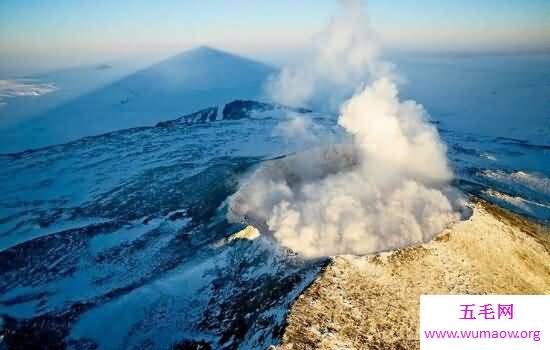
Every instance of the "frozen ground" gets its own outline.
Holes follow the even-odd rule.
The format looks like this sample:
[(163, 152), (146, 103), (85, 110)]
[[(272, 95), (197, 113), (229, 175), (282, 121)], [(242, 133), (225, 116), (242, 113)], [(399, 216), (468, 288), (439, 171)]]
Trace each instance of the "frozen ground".
[(298, 147), (267, 131), (280, 121), (274, 117), (296, 112), (281, 107), (253, 102), (237, 101), (230, 104), (184, 117), (153, 127), (131, 129), (83, 139), (63, 145), (1, 157), (2, 205), (0, 212), (0, 259), (5, 262), (0, 269), (0, 309), (9, 332), (5, 340), (7, 344), (34, 344), (46, 338), (49, 345), (81, 349), (97, 345), (104, 349), (170, 348), (180, 343), (205, 341), (223, 348), (256, 348), (277, 341), (288, 307), (296, 295), (313, 279), (323, 262), (306, 261), (262, 238), (254, 240), (226, 239), (243, 227), (225, 222), (225, 199), (236, 190), (240, 176), (263, 159), (292, 152)]
[(433, 241), (423, 245), (386, 253), (361, 257), (351, 256), (335, 257), (317, 280), (299, 298), (292, 308), (280, 350), (347, 349), (419, 349), (419, 305), (420, 295), (431, 294), (550, 294), (550, 232), (486, 203), (480, 202), (474, 206), (473, 215), (469, 220), (457, 223), (445, 231)]
[[(181, 101), (182, 111), (163, 119), (145, 119), (133, 127), (37, 150), (0, 155), (0, 262), (0, 308), (3, 324), (4, 341), (26, 345), (47, 339), (53, 347), (118, 349), (181, 348), (209, 343), (215, 349), (251, 349), (278, 342), (288, 309), (295, 297), (313, 280), (326, 261), (306, 261), (278, 247), (264, 237), (232, 236), (244, 226), (227, 224), (225, 217), (227, 197), (236, 191), (239, 181), (262, 162), (303, 150), (309, 143), (282, 137), (279, 126), (290, 114), (312, 118), (335, 141), (342, 135), (335, 125), (336, 117), (260, 103), (239, 101), (226, 106), (217, 103), (200, 106), (195, 114), (185, 116), (188, 105)], [(453, 58), (412, 61), (404, 69), (410, 81), (404, 93), (425, 105), (448, 148), (448, 154), (456, 174), (454, 186), (547, 224), (550, 219), (550, 142), (548, 138), (548, 58), (524, 61), (511, 57), (492, 67), (489, 63)]]

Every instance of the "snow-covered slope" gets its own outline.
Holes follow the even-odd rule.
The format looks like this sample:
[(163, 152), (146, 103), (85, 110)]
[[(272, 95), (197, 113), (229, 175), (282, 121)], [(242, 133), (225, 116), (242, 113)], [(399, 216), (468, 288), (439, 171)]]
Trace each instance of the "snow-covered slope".
[(301, 114), (285, 107), (251, 101), (240, 100), (153, 126), (121, 130), (39, 150), (0, 156), (0, 303), (0, 345), (30, 349), (40, 343), (51, 348), (90, 349), (145, 349), (193, 348), (202, 342), (216, 349), (259, 349), (278, 341), (288, 306), (318, 273), (323, 261), (305, 261), (263, 237), (256, 238), (241, 234), (233, 236), (244, 225), (231, 225), (225, 219), (225, 201), (237, 188), (239, 179), (262, 160), (295, 151), (296, 147), (270, 132), (288, 113)]
[[(237, 100), (223, 105), (212, 105), (190, 114), (177, 113), (174, 118), (149, 126), (115, 131), (37, 150), (0, 156), (0, 262), (0, 320), (4, 342), (29, 348), (45, 339), (52, 348), (99, 349), (195, 349), (201, 345), (208, 349), (260, 349), (279, 342), (289, 305), (314, 279), (325, 261), (306, 261), (274, 244), (264, 235), (237, 234), (244, 226), (226, 222), (227, 198), (236, 191), (240, 180), (264, 161), (278, 162), (280, 157), (303, 150), (305, 144), (276, 132), (289, 115), (309, 118), (329, 134), (325, 136), (336, 142), (339, 135), (335, 117), (298, 109), (248, 100)], [(548, 179), (545, 175), (518, 171), (512, 172), (502, 164), (521, 164), (522, 160), (540, 159), (545, 156), (546, 148), (492, 137), (476, 137), (446, 130), (444, 124), (436, 124), (449, 147), (449, 153), (458, 176), (456, 184), (466, 191), (488, 197), (496, 194), (528, 200), (523, 207), (512, 207), (518, 211), (542, 219), (548, 218)], [(499, 161), (487, 159), (484, 154), (493, 154)]]
[(550, 290), (550, 231), (487, 203), (479, 202), (474, 206), (473, 216), (468, 220), (453, 225), (431, 242), (421, 245), (386, 253), (361, 257), (353, 256), (335, 257), (319, 278), (301, 296), (294, 305), (290, 314), (280, 350), (385, 349), (419, 349), (419, 321), (420, 295), (445, 294), (548, 294)]
[(200, 47), (175, 56), (137, 72), (106, 86), (39, 115), (27, 121), (2, 131), (0, 142), (0, 153), (12, 152), (58, 144), (84, 137), (131, 127), (153, 125), (158, 122), (213, 105), (218, 105), (240, 98), (256, 98), (261, 92), (262, 84), (275, 69), (261, 63), (207, 47)]

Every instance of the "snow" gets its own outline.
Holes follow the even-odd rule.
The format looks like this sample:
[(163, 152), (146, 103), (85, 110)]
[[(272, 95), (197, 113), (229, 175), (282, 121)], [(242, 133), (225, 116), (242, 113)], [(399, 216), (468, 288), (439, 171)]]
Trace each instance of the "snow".
[(395, 348), (418, 349), (419, 303), (421, 294), (547, 294), (550, 290), (550, 265), (548, 231), (491, 205), (481, 202), (477, 202), (471, 219), (455, 224), (443, 232), (434, 240), (428, 243), (379, 255), (334, 257), (331, 263), (316, 281), (297, 299), (287, 319), (288, 324), (279, 350), (302, 349), (336, 349)]
[(22, 82), (26, 85), (36, 86), (54, 87), (53, 91), (49, 88), (47, 94), (28, 96), (13, 96), (4, 102), (5, 104), (0, 110), (0, 130), (5, 131), (28, 119), (36, 116), (104, 86), (112, 82), (130, 74), (142, 67), (146, 63), (126, 61), (128, 62), (114, 62), (109, 64), (73, 67), (54, 71), (35, 73), (25, 76), (5, 76), (0, 78), (6, 81)]
[[(150, 341), (165, 349), (184, 339), (204, 340), (215, 344), (245, 317), (250, 321), (242, 337), (222, 340), (254, 348), (274, 341), (273, 329), (281, 324), (292, 300), (316, 275), (319, 267), (316, 262), (304, 262), (253, 232), (236, 233), (239, 228), (220, 222), (225, 216), (224, 201), (241, 175), (260, 160), (299, 150), (270, 132), (288, 112), (282, 108), (261, 113), (243, 114), (242, 119), (211, 121), (205, 123), (130, 129), (21, 154), (0, 157), (0, 177), (4, 185), (2, 189), (0, 254), (11, 262), (5, 269), (0, 287), (11, 292), (0, 295), (0, 313), (19, 318), (34, 318), (40, 315), (65, 315), (69, 306), (77, 304), (94, 305), (80, 311), (64, 322), (76, 349), (91, 339), (103, 348), (141, 348)], [(211, 204), (216, 210), (212, 216), (204, 216)], [(216, 285), (215, 294), (209, 291)], [(196, 327), (201, 322), (207, 326)]]
[(433, 118), (446, 124), (451, 130), (472, 133), (478, 135), (505, 137), (526, 140), (534, 144), (549, 145), (550, 125), (548, 121), (548, 97), (550, 87), (547, 83), (550, 69), (550, 54), (516, 55), (450, 55), (418, 55), (400, 56), (391, 58), (406, 81), (401, 90), (403, 98), (410, 98), (423, 104)]
[(10, 153), (54, 144), (58, 144), (84, 137), (132, 127), (153, 125), (160, 121), (171, 119), (206, 107), (218, 105), (240, 98), (254, 98), (260, 96), (263, 82), (275, 69), (261, 63), (206, 47), (201, 47), (180, 54), (141, 70), (96, 90), (83, 95), (3, 131), (3, 136), (0, 140), (0, 153)]
[(39, 96), (48, 94), (57, 90), (57, 87), (52, 83), (38, 83), (28, 79), (22, 79), (18, 80), (0, 80), (0, 103), (7, 99), (24, 96)]
[[(49, 99), (57, 108), (14, 132), (1, 130), (0, 144), (17, 147), (17, 143), (72, 139), (99, 130), (81, 127), (95, 124), (93, 113), (100, 113), (96, 124), (107, 129), (137, 120), (143, 127), (121, 130), (35, 151), (0, 156), (0, 260), (7, 262), (0, 267), (0, 314), (38, 322), (50, 331), (68, 331), (68, 340), (93, 341), (105, 346), (112, 338), (115, 348), (142, 348), (152, 344), (167, 348), (180, 340), (205, 341), (218, 348), (222, 342), (240, 349), (264, 348), (279, 341), (277, 329), (284, 325), (289, 307), (297, 299), (313, 310), (324, 305), (323, 294), (313, 299), (298, 296), (317, 276), (323, 262), (304, 261), (253, 230), (238, 233), (243, 227), (224, 223), (227, 200), (241, 181), (263, 161), (292, 154), (323, 140), (338, 141), (342, 134), (335, 124), (336, 116), (314, 113), (301, 113), (280, 108), (244, 113), (242, 119), (222, 120), (224, 105), (217, 102), (242, 93), (255, 84), (256, 63), (203, 49), (190, 55), (186, 54), (115, 81), (104, 79), (108, 86), (97, 86), (70, 102), (60, 95), (71, 92), (58, 80), (44, 76), (41, 82), (53, 82), (60, 89), (43, 96), (30, 96), (37, 101)], [(413, 62), (418, 68), (407, 91), (428, 108), (445, 143), (456, 174), (455, 184), (462, 189), (541, 220), (550, 218), (548, 143), (537, 133), (547, 127), (540, 119), (546, 90), (541, 79), (535, 79), (538, 67), (529, 68), (520, 87), (499, 75), (510, 73), (511, 68), (474, 67), (458, 58), (447, 61)], [(537, 287), (545, 273), (524, 269), (524, 260), (505, 261), (507, 254), (519, 253), (527, 259), (547, 259), (531, 267), (544, 266), (549, 260), (532, 241), (517, 233), (517, 244), (511, 244), (509, 225), (481, 210), (471, 220), (454, 227), (465, 233), (463, 241), (460, 235), (449, 235), (452, 245), (444, 249), (445, 235), (439, 237), (424, 261), (433, 270), (424, 270), (427, 285), (450, 286), (457, 291), (485, 291), (512, 286), (517, 293), (530, 291), (523, 282)], [(413, 277), (424, 251), (417, 247), (412, 255), (387, 253), (375, 258), (337, 258), (338, 263), (352, 263), (352, 269), (340, 267), (327, 270), (335, 273), (335, 289), (351, 270), (366, 283), (374, 281), (387, 282), (389, 290), (404, 290), (400, 278), (389, 279), (390, 271)], [(477, 103), (492, 103), (494, 99), (513, 99), (516, 90), (541, 88), (533, 93), (533, 110), (522, 103), (512, 107), (508, 101), (496, 101), (499, 110), (507, 108), (505, 124), (516, 124), (514, 130), (489, 129), (485, 124), (498, 123), (494, 115), (479, 123), (473, 109)], [(170, 81), (155, 78), (173, 75), (167, 67), (183, 67), (194, 62), (235, 62), (236, 75), (207, 77), (206, 66)], [(170, 127), (152, 127), (157, 121), (172, 120), (205, 107), (217, 107), (216, 121)], [(316, 123), (311, 144), (289, 136), (284, 124), (296, 115)], [(495, 269), (499, 278), (512, 269), (517, 279), (491, 279), (487, 285), (469, 278), (465, 271), (487, 266)], [(129, 99), (127, 87), (135, 87), (147, 94), (142, 100)], [(379, 284), (354, 291), (359, 296), (384, 290)], [(353, 301), (344, 294), (327, 294), (353, 309)], [(28, 97), (15, 97), (0, 111), (8, 111)], [(315, 329), (315, 335), (338, 336), (337, 329)], [(67, 135), (56, 135), (54, 123), (63, 126), (66, 119)], [(506, 90), (491, 94), (492, 87), (501, 83), (504, 78)], [(248, 69), (253, 69), (248, 87), (241, 85)], [(446, 81), (461, 76), (461, 71), (466, 70), (467, 81)], [(516, 127), (532, 114), (524, 130)], [(234, 333), (243, 324), (242, 339)], [(42, 316), (54, 317), (55, 322), (41, 320)], [(224, 92), (208, 89), (218, 84)], [(76, 342), (74, 348), (90, 345)], [(147, 91), (149, 82), (156, 92)]]
[(539, 192), (542, 194), (550, 195), (550, 178), (546, 177), (542, 174), (530, 173), (522, 171), (517, 171), (509, 173), (499, 170), (495, 171), (493, 170), (489, 170), (482, 173), (483, 176), (496, 180), (504, 182), (512, 186), (521, 186), (529, 188), (530, 190)]

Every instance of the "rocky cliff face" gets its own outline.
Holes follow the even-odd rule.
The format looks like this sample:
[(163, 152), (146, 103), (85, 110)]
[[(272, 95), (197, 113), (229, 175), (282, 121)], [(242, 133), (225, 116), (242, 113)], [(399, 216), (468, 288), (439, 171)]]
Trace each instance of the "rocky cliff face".
[(548, 230), (492, 205), (479, 202), (474, 205), (473, 215), (469, 220), (457, 223), (443, 232), (430, 243), (386, 253), (362, 257), (348, 256), (335, 257), (313, 284), (297, 299), (289, 315), (280, 350), (335, 349), (419, 349), (419, 296), (423, 294), (550, 294), (550, 234)]

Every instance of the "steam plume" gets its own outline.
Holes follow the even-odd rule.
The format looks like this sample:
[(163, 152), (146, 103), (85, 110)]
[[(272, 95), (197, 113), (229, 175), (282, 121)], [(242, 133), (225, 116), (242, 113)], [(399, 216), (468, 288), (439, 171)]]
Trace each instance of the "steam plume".
[[(392, 249), (427, 240), (445, 228), (449, 223), (460, 219), (461, 198), (448, 185), (452, 177), (446, 158), (446, 149), (433, 126), (426, 122), (427, 114), (422, 106), (412, 101), (400, 102), (394, 76), (388, 65), (380, 63), (359, 1), (342, 1), (344, 8), (341, 15), (333, 20), (319, 37), (325, 40), (320, 46), (311, 69), (284, 68), (280, 75), (269, 82), (273, 99), (281, 103), (314, 105), (317, 100), (340, 104), (348, 94), (352, 97), (341, 105), (338, 123), (349, 135), (349, 141), (341, 144), (324, 146), (263, 165), (247, 180), (230, 200), (229, 220), (234, 221), (245, 220), (272, 234), (280, 244), (310, 257), (343, 254), (364, 254)], [(303, 130), (308, 124), (294, 122), (292, 130)]]
[(332, 112), (337, 111), (343, 101), (351, 97), (362, 84), (383, 77), (392, 76), (392, 65), (379, 60), (379, 48), (374, 39), (375, 35), (368, 24), (368, 19), (359, 0), (340, 0), (341, 6), (340, 14), (332, 19), (328, 25), (313, 40), (313, 54), (305, 58), (302, 63), (285, 67), (279, 74), (270, 78), (266, 85), (267, 94), (276, 101), (282, 104), (299, 107), (312, 107)]

